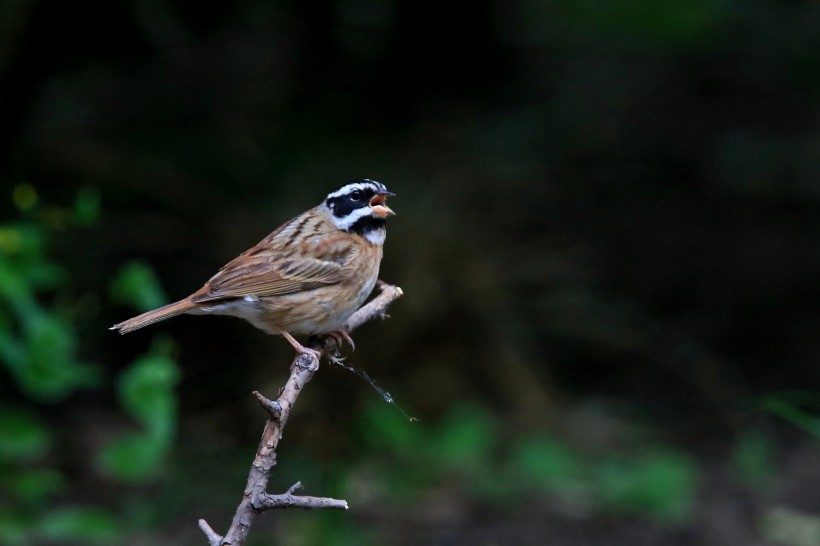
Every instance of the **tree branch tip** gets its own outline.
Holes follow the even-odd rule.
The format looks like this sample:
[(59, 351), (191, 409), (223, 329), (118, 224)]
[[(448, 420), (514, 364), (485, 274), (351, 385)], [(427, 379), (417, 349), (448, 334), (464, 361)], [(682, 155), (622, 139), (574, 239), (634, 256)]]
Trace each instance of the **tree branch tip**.
[(318, 509), (349, 510), (349, 506), (346, 500), (326, 497), (302, 496), (291, 494), (291, 489), (285, 494), (272, 495), (267, 493), (262, 493), (255, 496), (252, 503), (253, 509), (258, 513), (273, 509), (301, 508), (304, 509)]
[(401, 288), (395, 285), (390, 284), (380, 279), (377, 282), (377, 286), (380, 291), (389, 290), (395, 291), (399, 295), (403, 295), (403, 292)]
[(291, 495), (296, 491), (304, 487), (301, 481), (298, 481), (290, 487), (286, 492), (285, 494), (287, 495)]
[(282, 410), (281, 404), (276, 400), (271, 400), (266, 397), (257, 391), (253, 391), (252, 395), (253, 394), (257, 399), (260, 404), (270, 416), (270, 418), (277, 419), (281, 416)]
[(198, 526), (206, 536), (211, 546), (220, 546), (223, 539), (223, 537), (215, 532), (208, 524), (205, 519), (198, 519)]

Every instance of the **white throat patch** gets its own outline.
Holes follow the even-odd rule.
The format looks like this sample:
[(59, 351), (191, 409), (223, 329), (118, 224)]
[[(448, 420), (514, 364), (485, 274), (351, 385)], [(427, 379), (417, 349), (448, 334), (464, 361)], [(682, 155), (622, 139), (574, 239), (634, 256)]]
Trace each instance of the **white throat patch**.
[(374, 244), (379, 245), (383, 245), (385, 241), (386, 237), (386, 229), (382, 229), (372, 230), (365, 233), (364, 237), (369, 241)]

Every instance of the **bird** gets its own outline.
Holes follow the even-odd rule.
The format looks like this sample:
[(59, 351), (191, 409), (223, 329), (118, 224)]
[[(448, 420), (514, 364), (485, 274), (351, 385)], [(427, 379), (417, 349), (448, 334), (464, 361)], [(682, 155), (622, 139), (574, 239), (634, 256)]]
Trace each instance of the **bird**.
[(255, 245), (225, 265), (199, 289), (187, 297), (116, 324), (109, 329), (125, 334), (180, 314), (227, 315), (241, 318), (267, 333), (283, 336), (298, 353), (321, 356), (320, 352), (302, 345), (292, 336), (297, 335), (315, 336), (327, 334), (335, 338), (339, 346), (344, 339), (355, 349), (353, 341), (343, 327), (347, 320), (367, 299), (376, 285), (386, 236), (386, 219), (396, 213), (385, 204), (387, 197), (396, 196), (381, 183), (370, 179), (360, 179), (346, 183), (328, 195), (321, 203), (283, 224)]

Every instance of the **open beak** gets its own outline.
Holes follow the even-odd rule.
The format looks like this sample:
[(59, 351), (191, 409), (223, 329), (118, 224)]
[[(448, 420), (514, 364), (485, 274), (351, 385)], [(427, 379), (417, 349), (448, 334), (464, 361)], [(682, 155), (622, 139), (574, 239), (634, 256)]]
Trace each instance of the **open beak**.
[(371, 199), (369, 203), (372, 213), (381, 218), (385, 218), (396, 213), (386, 205), (386, 198), (389, 196), (394, 196), (394, 193), (385, 190), (380, 192)]

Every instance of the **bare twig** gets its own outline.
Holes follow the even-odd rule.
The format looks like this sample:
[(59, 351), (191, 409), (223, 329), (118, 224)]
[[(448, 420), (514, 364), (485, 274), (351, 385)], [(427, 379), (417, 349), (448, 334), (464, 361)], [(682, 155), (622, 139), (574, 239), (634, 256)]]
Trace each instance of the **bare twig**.
[(253, 391), (252, 393), (257, 399), (262, 406), (268, 413), (271, 418), (276, 419), (281, 415), (282, 409), (281, 404), (277, 401), (272, 401), (261, 394), (257, 391)]
[(199, 519), (198, 524), (200, 528), (206, 536), (209, 542), (210, 546), (220, 546), (222, 542), (223, 537), (215, 532), (204, 519)]
[(357, 311), (350, 317), (345, 325), (345, 329), (349, 332), (354, 330), (363, 324), (377, 317), (383, 319), (389, 318), (386, 311), (388, 305), (403, 295), (403, 291), (400, 287), (388, 284), (379, 280), (377, 286), (380, 291), (379, 295)]
[[(297, 482), (285, 494), (271, 495), (266, 492), (270, 472), (276, 463), (276, 449), (291, 410), (300, 393), (318, 369), (319, 361), (314, 354), (299, 354), (293, 360), (290, 377), (276, 400), (270, 400), (254, 390), (255, 396), (269, 416), (264, 428), (256, 455), (252, 463), (243, 497), (236, 511), (228, 532), (222, 537), (213, 530), (204, 519), (199, 519), (199, 526), (208, 539), (210, 546), (238, 546), (243, 545), (256, 515), (268, 509), (295, 507), (303, 508), (348, 509), (347, 501), (329, 498), (292, 495), (294, 491), (301, 488), (301, 482)], [(401, 288), (379, 281), (380, 294), (352, 315), (344, 327), (349, 332), (376, 317), (387, 318), (386, 311), (387, 306), (402, 295)], [(317, 342), (324, 355), (336, 352), (338, 340), (330, 336)]]
[(293, 496), (294, 491), (302, 488), (302, 482), (296, 482), (285, 494), (277, 495), (263, 494), (255, 499), (254, 506), (259, 512), (275, 508), (286, 508), (293, 507), (309, 509), (317, 508), (348, 510), (347, 501), (328, 498), (307, 496)]

